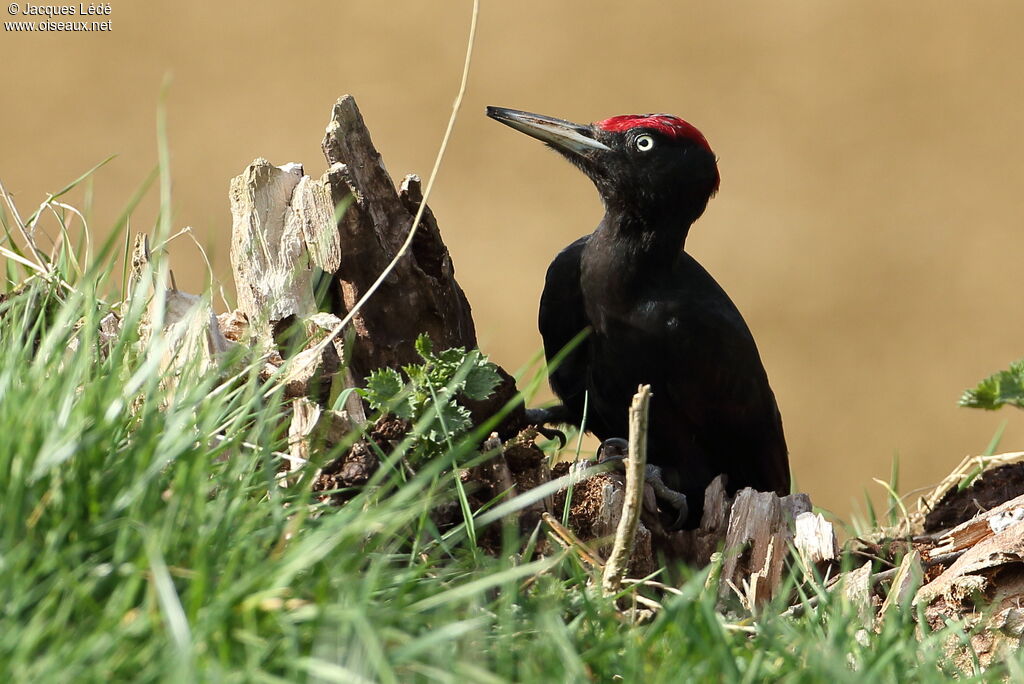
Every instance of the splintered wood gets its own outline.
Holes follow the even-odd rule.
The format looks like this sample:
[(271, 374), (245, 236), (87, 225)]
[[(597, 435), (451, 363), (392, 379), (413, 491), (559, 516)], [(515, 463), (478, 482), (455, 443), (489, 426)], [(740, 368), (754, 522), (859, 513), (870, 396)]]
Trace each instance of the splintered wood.
[(799, 554), (808, 567), (814, 568), (823, 573), (827, 566), (839, 560), (839, 546), (834, 527), (820, 514), (806, 511), (797, 515), (795, 522), (795, 533), (794, 544)]
[[(258, 158), (231, 182), (230, 195), (233, 220), (231, 258), (240, 308), (250, 324), (250, 335), (266, 344), (280, 338), (282, 327), (299, 324), (309, 329), (308, 318), (322, 311), (344, 318), (389, 264), (410, 231), (413, 216), (422, 199), (417, 176), (408, 175), (397, 192), (372, 141), (353, 98), (345, 95), (335, 104), (322, 146), (329, 168), (320, 178), (307, 177), (301, 164), (276, 165)], [(469, 304), (454, 276), (454, 269), (432, 213), (426, 209), (411, 249), (354, 318), (352, 328), (356, 341), (346, 362), (357, 380), (380, 367), (397, 367), (418, 360), (413, 345), (417, 335), (428, 332), (437, 349), (477, 346)]]
[(798, 494), (780, 498), (776, 494), (747, 488), (738, 492), (732, 506), (724, 546), (725, 559), (720, 594), (725, 597), (730, 591), (737, 591), (747, 606), (756, 606), (771, 598), (781, 583), (784, 564), (794, 537), (796, 515), (811, 510), (807, 496)]
[(1009, 528), (1024, 520), (1024, 494), (963, 523), (947, 531), (940, 537), (938, 546), (928, 552), (931, 557), (958, 551), (974, 546), (980, 542)]
[[(326, 159), (339, 174), (331, 180), (334, 203), (344, 208), (336, 229), (343, 247), (336, 279), (340, 314), (348, 313), (396, 255), (411, 228), (414, 215), (422, 199), (419, 177), (407, 175), (397, 193), (351, 95), (343, 97), (335, 104), (322, 146)], [(419, 334), (427, 332), (438, 349), (457, 347), (476, 348), (475, 329), (468, 300), (455, 278), (453, 264), (432, 212), (426, 209), (411, 248), (354, 319), (357, 340), (351, 361), (353, 372), (360, 378), (379, 367), (398, 367), (418, 360), (412, 345)]]
[[(985, 668), (1019, 648), (1024, 631), (1024, 524), (1024, 495), (1020, 470), (1024, 452), (968, 458), (892, 530), (877, 531), (869, 538), (851, 540), (847, 553), (872, 558), (857, 568), (833, 578), (828, 585), (829, 591), (839, 591), (859, 609), (867, 629), (879, 629), (887, 615), (901, 611), (915, 618), (921, 614), (933, 630), (956, 620), (966, 626), (966, 640), (948, 644), (950, 659), (971, 667), (979, 665)], [(817, 605), (814, 597), (790, 609), (792, 615)], [(798, 521), (798, 528), (812, 523)], [(806, 558), (817, 556), (804, 552)]]
[[(345, 95), (334, 104), (321, 146), (329, 168), (319, 177), (306, 176), (300, 163), (277, 165), (258, 158), (230, 183), (232, 226), (231, 260), (240, 310), (222, 318), (227, 338), (258, 350), (267, 360), (263, 376), (277, 375), (284, 385), (285, 396), (331, 407), (345, 389), (362, 386), (372, 370), (385, 367), (397, 368), (420, 361), (413, 344), (420, 333), (428, 334), (436, 350), (477, 347), (470, 305), (456, 279), (452, 262), (432, 212), (426, 207), (409, 251), (398, 259), (400, 247), (412, 230), (412, 221), (423, 200), (418, 177), (408, 174), (397, 191), (374, 145), (353, 97)], [(333, 483), (347, 486), (366, 479), (377, 458), (370, 442), (388, 439), (373, 432), (321, 472)], [(489, 418), (516, 394), (515, 379), (499, 368), (502, 383), (489, 401), (466, 403), (476, 422)], [(309, 402), (294, 404), (293, 453), (308, 452), (320, 431), (311, 429)], [(344, 414), (358, 425), (366, 422), (361, 397), (348, 393)], [(502, 437), (513, 437), (523, 422), (523, 408), (518, 405), (502, 425)], [(393, 260), (395, 268), (358, 311), (356, 305)], [(324, 412), (314, 423), (321, 425), (330, 414)], [(343, 330), (340, 322), (348, 316), (352, 322)], [(342, 461), (353, 459), (352, 468)]]
[[(141, 338), (146, 341), (159, 330), (165, 342), (161, 366), (168, 371), (164, 382), (173, 384), (175, 375), (195, 360), (199, 360), (198, 370), (203, 373), (216, 368), (221, 358), (233, 345), (223, 332), (210, 304), (202, 297), (178, 290), (174, 284), (173, 273), (168, 272), (166, 276), (155, 272), (151, 267), (148, 236), (137, 235), (134, 242), (129, 277), (128, 295), (122, 305), (123, 316), (139, 297), (149, 301), (140, 324)], [(99, 332), (100, 347), (109, 349), (120, 333), (121, 318), (112, 311), (100, 321)]]
[(303, 175), (303, 166), (293, 163), (278, 167), (263, 159), (257, 159), (230, 183), (230, 197), (233, 220), (231, 257), (240, 309), (246, 314), (254, 332), (269, 339), (275, 324), (289, 317), (304, 317), (318, 311), (315, 299), (317, 272), (313, 267), (332, 274), (337, 269), (340, 258), (329, 174), (315, 181)]

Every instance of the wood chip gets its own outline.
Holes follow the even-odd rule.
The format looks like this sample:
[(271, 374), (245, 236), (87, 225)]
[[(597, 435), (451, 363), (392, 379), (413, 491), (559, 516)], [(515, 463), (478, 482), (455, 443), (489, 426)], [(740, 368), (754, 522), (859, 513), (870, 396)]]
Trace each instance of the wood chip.
[(795, 527), (794, 544), (798, 552), (808, 566), (819, 569), (821, 565), (839, 560), (839, 547), (834, 527), (821, 514), (817, 514), (807, 511), (796, 516)]
[(923, 570), (920, 551), (915, 550), (905, 555), (891, 583), (888, 594), (882, 605), (879, 615), (883, 618), (890, 610), (904, 610), (909, 606), (915, 592), (921, 585), (923, 578)]
[(991, 536), (1005, 531), (1024, 522), (1024, 494), (951, 529), (940, 537), (938, 546), (929, 551), (928, 555), (932, 557), (961, 550), (975, 545)]
[(1024, 525), (1016, 524), (989, 535), (974, 546), (968, 549), (939, 576), (919, 590), (914, 599), (914, 603), (929, 603), (941, 596), (950, 601), (961, 602), (971, 597), (973, 593), (984, 590), (987, 586), (986, 571), (1008, 564), (1024, 563)]

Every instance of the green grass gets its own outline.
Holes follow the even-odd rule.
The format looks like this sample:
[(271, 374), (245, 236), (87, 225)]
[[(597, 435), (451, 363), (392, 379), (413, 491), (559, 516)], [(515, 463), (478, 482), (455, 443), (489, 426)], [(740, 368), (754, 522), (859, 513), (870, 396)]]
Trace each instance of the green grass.
[[(958, 625), (930, 633), (912, 610), (891, 613), (878, 632), (866, 631), (856, 606), (828, 595), (803, 617), (781, 617), (782, 605), (767, 606), (757, 621), (735, 622), (715, 612), (715, 588), (705, 589), (706, 572), (685, 572), (680, 595), (656, 596), (664, 606), (648, 623), (632, 624), (595, 586), (593, 573), (568, 554), (524, 557), (519, 532), (505, 528), (503, 551), (494, 557), (480, 552), (470, 542), (484, 519), (439, 534), (426, 514), (436, 502), (458, 496), (450, 465), (470, 457), (479, 429), (410, 477), (396, 466), (408, 443), (387, 458), (375, 482), (340, 509), (318, 503), (308, 492), (310, 470), (287, 488), (278, 485), (279, 452), (287, 449), (286, 402), (277, 388), (259, 379), (240, 354), (212, 368), (161, 334), (142, 340), (138, 333), (146, 299), (130, 298), (121, 335), (101, 353), (98, 320), (116, 305), (103, 302), (123, 279), (114, 263), (125, 236), (116, 230), (91, 258), (67, 238), (46, 279), (7, 259), (7, 296), (0, 306), (0, 668), (13, 681), (218, 681), (439, 682), (933, 681), (956, 674), (966, 681), (1021, 672), (1016, 660), (984, 675), (956, 671), (943, 646), (964, 634)], [(9, 211), (1, 214), (8, 249), (29, 259), (29, 251), (16, 248), (17, 224)], [(170, 219), (162, 210), (157, 237), (168, 234)], [(167, 371), (161, 361), (177, 348), (178, 362)], [(166, 265), (156, 262), (155, 279), (166, 279)]]

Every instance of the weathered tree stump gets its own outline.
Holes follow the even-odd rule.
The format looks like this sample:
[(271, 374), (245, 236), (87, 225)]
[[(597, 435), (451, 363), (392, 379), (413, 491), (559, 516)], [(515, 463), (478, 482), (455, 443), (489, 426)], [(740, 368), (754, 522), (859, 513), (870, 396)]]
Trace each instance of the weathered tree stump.
[[(419, 177), (407, 175), (397, 192), (371, 139), (353, 97), (345, 95), (335, 104), (322, 146), (330, 168), (317, 180), (304, 175), (301, 164), (273, 165), (259, 158), (230, 183), (233, 226), (231, 257), (240, 309), (248, 320), (250, 337), (264, 344), (278, 344), (284, 354), (288, 331), (295, 326), (308, 337), (326, 333), (313, 317), (334, 316), (337, 322), (349, 314), (401, 249), (422, 199)], [(431, 210), (426, 208), (410, 248), (377, 290), (354, 315), (350, 325), (334, 345), (346, 374), (341, 386), (361, 385), (372, 370), (384, 367), (398, 368), (419, 361), (413, 345), (418, 335), (428, 333), (436, 349), (477, 347), (470, 305), (455, 277), (454, 267)], [(515, 382), (508, 373), (499, 368), (503, 382), (488, 401), (466, 403), (477, 423), (487, 419), (516, 395)], [(523, 421), (522, 407), (518, 407), (500, 429), (503, 438), (514, 436)]]
[[(400, 193), (395, 190), (351, 96), (345, 96), (335, 105), (323, 147), (331, 168), (318, 180), (303, 175), (303, 166), (293, 163), (278, 167), (259, 158), (230, 183), (233, 232), (231, 256), (240, 307), (249, 320), (253, 335), (264, 341), (272, 340), (282, 323), (307, 317), (324, 310), (341, 318), (347, 315), (398, 252), (411, 227), (413, 216), (421, 199), (418, 177), (407, 175)], [(438, 348), (477, 346), (469, 303), (455, 278), (451, 260), (432, 215), (427, 209), (411, 249), (351, 321), (357, 342), (348, 361), (357, 379), (380, 367), (398, 367), (418, 360), (413, 345), (418, 334), (427, 333)], [(326, 276), (337, 296), (317, 303), (315, 293)]]
[[(421, 361), (413, 344), (425, 332), (436, 350), (477, 347), (469, 302), (455, 278), (454, 268), (432, 212), (426, 207), (409, 249), (397, 260), (423, 198), (418, 177), (408, 174), (396, 191), (352, 97), (344, 96), (334, 105), (322, 147), (330, 168), (319, 179), (305, 176), (302, 164), (275, 165), (258, 158), (231, 182), (230, 195), (233, 224), (231, 259), (241, 313), (225, 320), (234, 340), (252, 342), (269, 353), (268, 374), (288, 359), (283, 378), (286, 396), (295, 397), (291, 450), (297, 460), (337, 443), (337, 436), (325, 437), (321, 424), (364, 424), (366, 419), (361, 398), (350, 393), (343, 416), (328, 411), (342, 389), (361, 386), (373, 369), (401, 367)], [(320, 488), (359, 486), (376, 467), (376, 451), (369, 442), (385, 439), (376, 428), (338, 460), (322, 468)], [(538, 482), (545, 481), (527, 461), (543, 462), (543, 453), (517, 436), (524, 420), (522, 405), (515, 406), (498, 431), (513, 453), (533, 450), (530, 460), (518, 455), (513, 474)], [(513, 377), (499, 368), (502, 382), (487, 401), (463, 401), (479, 425), (517, 396)], [(367, 300), (355, 308), (393, 260), (394, 268)], [(347, 316), (352, 320), (329, 344), (317, 344), (336, 331)]]
[[(333, 277), (340, 292), (340, 315), (347, 314), (397, 254), (412, 225), (421, 197), (419, 177), (407, 175), (397, 192), (372, 141), (353, 98), (345, 95), (335, 104), (322, 146), (327, 160), (338, 173), (331, 180), (334, 205), (346, 207), (336, 227), (342, 246), (340, 265)], [(367, 301), (353, 321), (356, 337), (351, 362), (356, 377), (364, 377), (377, 367), (395, 367), (419, 361), (412, 345), (419, 334), (426, 332), (439, 350), (458, 346), (469, 350), (477, 346), (470, 305), (454, 274), (453, 264), (431, 211), (426, 209), (411, 247), (373, 297)]]

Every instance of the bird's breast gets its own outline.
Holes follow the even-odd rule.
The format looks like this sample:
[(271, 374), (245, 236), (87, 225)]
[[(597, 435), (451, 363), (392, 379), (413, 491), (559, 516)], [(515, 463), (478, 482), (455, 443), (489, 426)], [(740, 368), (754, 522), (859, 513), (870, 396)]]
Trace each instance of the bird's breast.
[(594, 292), (589, 298), (585, 290), (584, 294), (587, 313), (596, 333), (603, 336), (628, 337), (639, 336), (640, 340), (650, 341), (664, 335), (674, 335), (683, 331), (693, 313), (685, 311), (685, 299), (675, 296), (663, 298), (655, 297), (636, 297), (610, 296), (607, 291)]

